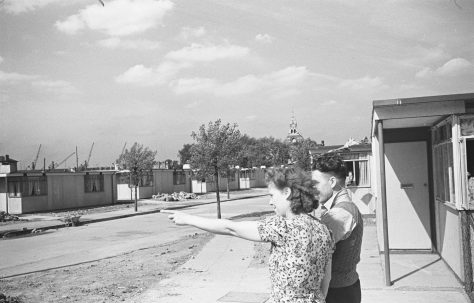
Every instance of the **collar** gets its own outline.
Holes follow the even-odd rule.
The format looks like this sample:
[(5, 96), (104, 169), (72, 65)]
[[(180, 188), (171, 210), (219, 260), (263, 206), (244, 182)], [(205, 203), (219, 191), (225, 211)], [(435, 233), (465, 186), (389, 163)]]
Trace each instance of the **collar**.
[(322, 204), (322, 207), (326, 208), (328, 210), (332, 208), (338, 201), (338, 199), (348, 195), (347, 190), (348, 189), (342, 188), (341, 190), (337, 191), (333, 191), (333, 193), (329, 200)]
[(332, 208), (334, 204), (335, 199), (339, 192), (339, 191), (337, 192), (333, 191), (333, 193), (331, 197), (323, 204), (322, 203), (322, 207), (326, 208), (328, 210)]

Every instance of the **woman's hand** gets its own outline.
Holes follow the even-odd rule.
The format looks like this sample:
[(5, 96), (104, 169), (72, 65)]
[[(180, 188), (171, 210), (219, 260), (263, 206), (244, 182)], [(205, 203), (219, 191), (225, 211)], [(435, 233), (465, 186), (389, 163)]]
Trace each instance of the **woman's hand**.
[(169, 214), (168, 218), (174, 223), (177, 225), (189, 225), (190, 223), (190, 217), (192, 217), (193, 216), (179, 211), (169, 210), (161, 210), (160, 213), (165, 213)]

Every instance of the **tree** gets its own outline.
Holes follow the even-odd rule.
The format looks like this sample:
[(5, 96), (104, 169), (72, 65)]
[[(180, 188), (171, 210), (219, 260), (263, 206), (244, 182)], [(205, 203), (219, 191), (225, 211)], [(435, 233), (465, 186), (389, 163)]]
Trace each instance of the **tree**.
[(202, 124), (197, 132), (192, 132), (191, 136), (195, 141), (191, 149), (191, 167), (197, 170), (198, 176), (207, 177), (214, 177), (216, 184), (217, 212), (217, 218), (221, 219), (219, 184), (219, 176), (224, 175), (228, 172), (229, 168), (235, 166), (240, 148), (240, 141), (241, 135), (237, 124), (228, 124), (223, 125), (220, 119), (213, 122), (209, 122), (208, 125)]
[(178, 157), (180, 161), (181, 165), (183, 165), (187, 163), (191, 160), (191, 152), (192, 144), (184, 144), (182, 149), (178, 151)]
[(130, 182), (129, 186), (135, 188), (135, 211), (137, 211), (137, 188), (143, 183), (143, 178), (150, 174), (156, 161), (155, 162), (156, 151), (152, 151), (146, 147), (142, 147), (144, 146), (135, 142), (129, 151), (127, 148), (120, 156), (117, 162), (119, 164), (120, 168), (129, 170), (129, 178)]
[(291, 159), (293, 164), (299, 167), (304, 170), (311, 170), (311, 159), (310, 150), (319, 145), (314, 141), (308, 138), (303, 141), (298, 143), (295, 143), (290, 146), (290, 153)]
[(269, 167), (272, 166), (277, 166), (287, 164), (289, 157), (289, 146), (283, 142), (272, 137), (265, 137), (257, 139), (243, 135), (241, 142), (242, 150), (239, 156), (239, 166), (249, 168), (263, 166)]
[(258, 140), (258, 150), (261, 157), (261, 165), (270, 166), (276, 166), (283, 165), (287, 164), (289, 157), (289, 146), (283, 142), (279, 140), (272, 137), (265, 137)]

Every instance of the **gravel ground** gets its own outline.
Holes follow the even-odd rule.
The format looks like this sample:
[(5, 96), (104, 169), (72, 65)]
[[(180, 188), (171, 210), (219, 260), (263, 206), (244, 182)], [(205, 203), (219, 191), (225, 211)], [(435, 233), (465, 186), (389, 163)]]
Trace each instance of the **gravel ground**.
[[(124, 302), (131, 301), (153, 284), (168, 277), (170, 273), (191, 258), (197, 255), (204, 245), (214, 236), (210, 233), (200, 232), (177, 241), (139, 250), (113, 257), (83, 264), (26, 275), (12, 278), (0, 279), (0, 293), (21, 300), (14, 302), (29, 303), (43, 302), (58, 303), (81, 302), (85, 303), (108, 302)], [(269, 243), (255, 243), (255, 253), (251, 266), (268, 266)], [(237, 220), (257, 220), (268, 213), (254, 213), (236, 217)], [(111, 207), (127, 207), (127, 204), (90, 209), (87, 211), (104, 211), (105, 208), (111, 212)], [(66, 213), (54, 212), (57, 216), (62, 216)], [(132, 202), (128, 207), (134, 207)]]
[(186, 237), (180, 240), (162, 245), (136, 251), (114, 257), (78, 265), (11, 278), (0, 279), (0, 291), (6, 295), (17, 297), (24, 303), (48, 302), (53, 303), (81, 302), (86, 303), (109, 302), (126, 302), (140, 294), (154, 283), (168, 277), (170, 273), (189, 259), (194, 257), (213, 236), (208, 233), (197, 233), (192, 236)]

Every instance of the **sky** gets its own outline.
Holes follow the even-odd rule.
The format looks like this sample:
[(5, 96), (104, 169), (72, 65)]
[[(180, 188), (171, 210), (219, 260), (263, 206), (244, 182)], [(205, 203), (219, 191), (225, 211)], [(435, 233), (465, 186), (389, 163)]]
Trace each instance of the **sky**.
[[(190, 135), (203, 124), (220, 119), (225, 123), (237, 123), (240, 131), (252, 137), (286, 138), (293, 113), (303, 136), (328, 145), (343, 144), (350, 138), (361, 139), (370, 135), (372, 102), (376, 100), (474, 92), (474, 0), (391, 0), (387, 1), (291, 0), (103, 0), (104, 6), (97, 0), (1, 0), (0, 5), (0, 155), (9, 154), (23, 169), (34, 160), (41, 143), (39, 163), (60, 162), (78, 148), (79, 163), (86, 160), (92, 145), (91, 165), (109, 165), (117, 159), (124, 145), (129, 148), (135, 141), (157, 152), (156, 160), (177, 159), (177, 153), (185, 144), (194, 142)], [(71, 167), (75, 165), (75, 156), (64, 164)]]

